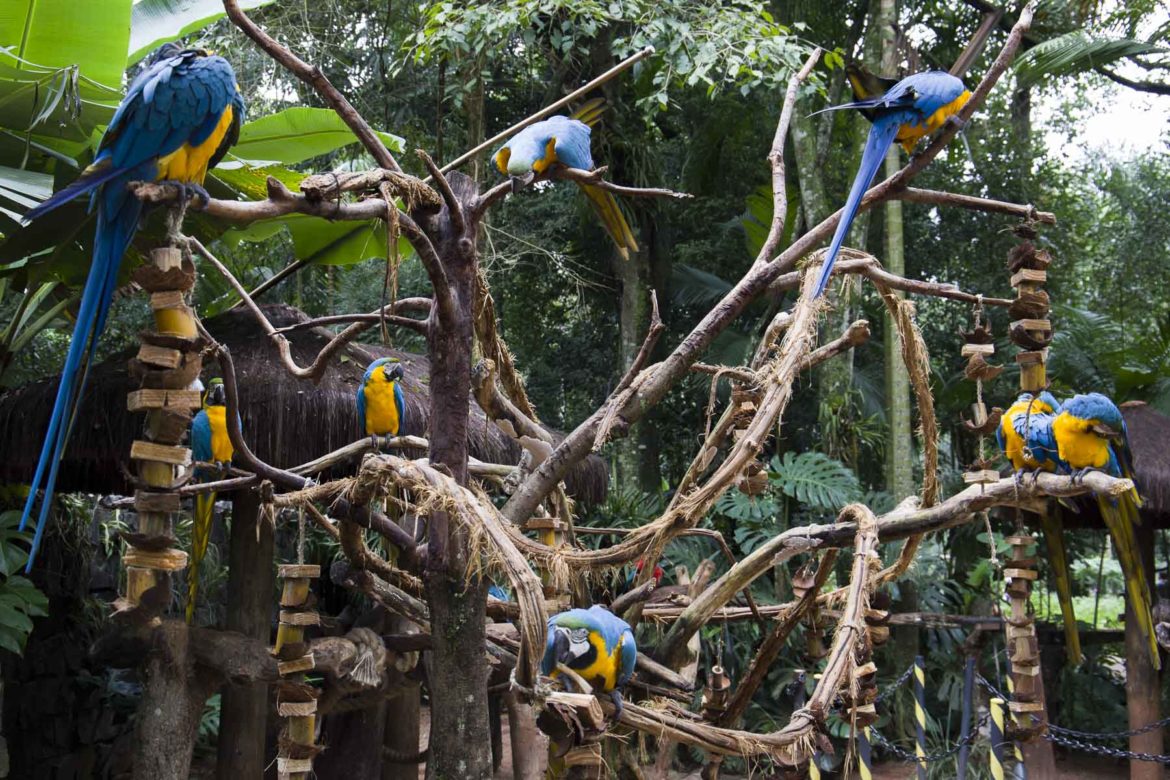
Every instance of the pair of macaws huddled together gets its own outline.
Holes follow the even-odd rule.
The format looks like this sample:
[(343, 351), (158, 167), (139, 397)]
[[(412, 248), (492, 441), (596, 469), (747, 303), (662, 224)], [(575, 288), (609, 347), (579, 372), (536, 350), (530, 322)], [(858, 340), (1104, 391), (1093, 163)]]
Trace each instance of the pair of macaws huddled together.
[[(999, 446), (1018, 474), (1026, 471), (1068, 474), (1077, 479), (1093, 469), (1114, 477), (1133, 479), (1133, 466), (1126, 425), (1120, 409), (1107, 397), (1099, 393), (1078, 394), (1061, 403), (1048, 391), (1035, 394), (1023, 392), (1003, 415), (997, 433)], [(1141, 520), (1138, 510), (1142, 502), (1135, 488), (1118, 497), (1096, 496), (1100, 511), (1113, 540), (1124, 575), (1131, 608), (1147, 641), (1154, 667), (1161, 668), (1152, 614), (1152, 597), (1133, 529)], [(1046, 514), (1043, 518), (1043, 527), (1049, 549), (1065, 626), (1070, 660), (1077, 664), (1081, 657), (1067, 564), (1058, 520)]]

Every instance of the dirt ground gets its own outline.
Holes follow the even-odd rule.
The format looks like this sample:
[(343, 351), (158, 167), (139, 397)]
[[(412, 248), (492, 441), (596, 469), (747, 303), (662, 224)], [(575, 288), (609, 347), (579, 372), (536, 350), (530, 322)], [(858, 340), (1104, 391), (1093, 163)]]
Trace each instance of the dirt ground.
[[(1126, 780), (1129, 776), (1128, 767), (1124, 762), (1094, 757), (1057, 757), (1058, 780)], [(874, 767), (873, 780), (913, 780), (916, 776), (914, 767), (902, 762), (887, 762)], [(505, 713), (502, 724), (503, 736), (503, 759), (499, 770), (495, 775), (496, 780), (509, 780), (513, 777), (507, 717)], [(425, 746), (429, 739), (429, 710), (425, 709), (421, 713), (420, 736), (420, 748)], [(698, 772), (684, 773), (672, 772), (668, 780), (699, 780)], [(734, 776), (720, 774), (727, 780), (742, 780)], [(426, 767), (420, 767), (420, 780), (424, 777)], [(1170, 779), (1170, 771), (1165, 775)]]

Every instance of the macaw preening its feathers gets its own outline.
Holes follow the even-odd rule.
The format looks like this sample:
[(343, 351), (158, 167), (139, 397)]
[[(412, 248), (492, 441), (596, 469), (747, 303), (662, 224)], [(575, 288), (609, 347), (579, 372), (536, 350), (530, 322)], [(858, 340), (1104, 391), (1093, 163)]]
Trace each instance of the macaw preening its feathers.
[[(1107, 397), (1099, 393), (1079, 394), (1065, 402), (1053, 422), (1053, 431), (1060, 459), (1076, 477), (1089, 470), (1100, 470), (1114, 477), (1133, 479), (1133, 467), (1126, 426), (1119, 408)], [(1130, 607), (1148, 643), (1154, 669), (1160, 668), (1160, 655), (1153, 624), (1151, 592), (1133, 529), (1141, 520), (1138, 510), (1142, 502), (1134, 489), (1114, 499), (1107, 496), (1096, 496), (1105, 523), (1112, 537), (1125, 578)]]
[(393, 358), (380, 358), (369, 364), (357, 393), (358, 417), (364, 433), (371, 436), (397, 436), (403, 427), (405, 416), (405, 404), (400, 382), (404, 375), (404, 369), (400, 362)]
[(859, 109), (873, 124), (863, 152), (860, 165), (820, 272), (815, 295), (821, 295), (827, 283), (839, 250), (857, 212), (864, 194), (869, 187), (891, 144), (897, 139), (909, 153), (920, 138), (937, 130), (966, 103), (970, 96), (960, 79), (945, 72), (935, 71), (915, 74), (896, 82), (880, 78), (854, 68), (850, 80), (856, 93), (854, 102), (832, 107), (824, 110)]
[(541, 663), (541, 674), (556, 676), (558, 664), (562, 664), (576, 672), (589, 683), (611, 694), (616, 712), (616, 718), (620, 718), (622, 709), (621, 690), (633, 675), (637, 656), (636, 644), (632, 630), (626, 622), (599, 605), (595, 605), (587, 609), (572, 609), (549, 618), (545, 651)]
[[(1042, 391), (1038, 394), (1022, 393), (1003, 415), (996, 436), (1000, 448), (1019, 476), (1026, 470), (1051, 472), (1068, 470), (1060, 459), (1053, 429), (1053, 423), (1062, 406), (1048, 391)], [(1069, 662), (1075, 666), (1083, 659), (1073, 602), (1071, 582), (1061, 520), (1057, 514), (1043, 512), (1040, 517), (1062, 614)]]
[[(540, 175), (555, 163), (581, 170), (592, 170), (594, 166), (591, 150), (591, 128), (599, 119), (604, 107), (604, 100), (596, 99), (584, 103), (571, 117), (554, 116), (528, 126), (509, 139), (494, 155), (494, 160), (499, 171), (507, 175), (520, 176), (530, 172)], [(638, 252), (638, 245), (630, 227), (612, 193), (595, 185), (578, 183), (623, 258), (628, 260), (629, 252)]]
[(237, 137), (245, 109), (232, 68), (226, 60), (202, 50), (183, 49), (166, 43), (153, 54), (147, 66), (133, 81), (106, 130), (93, 163), (73, 182), (24, 216), (30, 221), (81, 195), (89, 194), (97, 210), (97, 226), (92, 260), (44, 443), (23, 514), (21, 529), (30, 519), (39, 490), (44, 492), (27, 566), (31, 569), (43, 532), (61, 459), (84, 388), (86, 374), (106, 321), (123, 255), (136, 231), (143, 205), (125, 186), (132, 181), (169, 181), (207, 197), (201, 186), (208, 168), (217, 164)]
[[(221, 377), (210, 380), (209, 386), (203, 397), (202, 409), (192, 420), (190, 427), (190, 439), (194, 461), (200, 463), (214, 463), (219, 465), (221, 470), (231, 463), (234, 451), (227, 429), (226, 393)], [(198, 590), (200, 564), (206, 553), (210, 539), (216, 492), (196, 494), (191, 549), (191, 564), (188, 570), (188, 598), (186, 608), (186, 619), (189, 624), (193, 622)], [(199, 482), (208, 482), (221, 476), (217, 472), (206, 468), (197, 468), (195, 476)]]

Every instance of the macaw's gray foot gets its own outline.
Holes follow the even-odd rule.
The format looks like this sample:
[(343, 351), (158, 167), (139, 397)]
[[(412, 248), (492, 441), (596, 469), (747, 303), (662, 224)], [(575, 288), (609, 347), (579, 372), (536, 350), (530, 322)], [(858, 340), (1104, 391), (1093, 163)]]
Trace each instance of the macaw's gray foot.
[(967, 122), (956, 114), (948, 117), (945, 123), (948, 126), (952, 126), (961, 131), (966, 126)]
[(1043, 473), (1043, 469), (1037, 469), (1031, 473), (1031, 485), (1034, 489), (1038, 482), (1038, 477)]
[(198, 184), (179, 180), (160, 180), (158, 184), (172, 186), (178, 189), (179, 193), (179, 204), (186, 205), (190, 200), (192, 195), (197, 196), (201, 203), (200, 209), (204, 209), (209, 205), (210, 197), (205, 188)]
[(614, 707), (614, 723), (620, 722), (624, 707), (623, 699), (620, 691), (614, 689), (610, 694)]

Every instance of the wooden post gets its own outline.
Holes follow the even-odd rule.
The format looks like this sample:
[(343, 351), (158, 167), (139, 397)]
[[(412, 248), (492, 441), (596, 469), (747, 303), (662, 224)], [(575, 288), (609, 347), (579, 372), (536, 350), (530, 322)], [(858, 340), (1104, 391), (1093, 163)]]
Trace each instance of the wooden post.
[[(1126, 692), (1129, 729), (1136, 729), (1158, 721), (1160, 717), (1160, 696), (1161, 686), (1160, 673), (1154, 669), (1150, 659), (1148, 645), (1138, 624), (1129, 600), (1127, 598), (1125, 614)], [(1155, 582), (1153, 562), (1155, 534), (1152, 522), (1147, 518), (1146, 522), (1134, 527), (1135, 542), (1148, 583)], [(1163, 752), (1163, 729), (1156, 729), (1129, 738), (1129, 750), (1159, 755)], [(1164, 776), (1164, 767), (1154, 762), (1131, 760), (1130, 765), (1130, 780), (1161, 780)]]
[(304, 673), (314, 668), (313, 655), (305, 652), (304, 627), (319, 624), (319, 614), (310, 607), (310, 580), (320, 578), (320, 567), (316, 565), (287, 564), (279, 566), (278, 575), (283, 581), (280, 616), (274, 653), (279, 660), (278, 670), (282, 677), (278, 687), (277, 711), (279, 716), (288, 719), (280, 737), (277, 760), (277, 775), (280, 780), (308, 780), (312, 773), (312, 760), (320, 749), (315, 743), (317, 690), (304, 682)]
[[(271, 641), (272, 594), (275, 586), (273, 529), (266, 523), (260, 523), (260, 496), (255, 491), (239, 490), (232, 495), (232, 503), (228, 557), (229, 565), (225, 627), (267, 644)], [(220, 734), (217, 746), (217, 780), (226, 780), (245, 777), (260, 777), (270, 760), (266, 753), (267, 720), (269, 712), (269, 685), (262, 682), (224, 685), (221, 696)]]
[[(156, 596), (145, 605), (156, 620), (170, 602), (171, 573), (186, 568), (187, 554), (174, 548), (173, 514), (179, 510), (179, 498), (174, 491), (189, 477), (190, 451), (182, 445), (193, 410), (199, 408), (198, 393), (186, 389), (200, 372), (201, 360), (194, 313), (186, 303), (186, 296), (195, 283), (194, 269), (177, 248), (167, 247), (153, 250), (150, 263), (135, 270), (133, 280), (150, 293), (156, 329), (143, 334), (138, 356), (131, 361), (130, 374), (139, 380), (141, 388), (128, 396), (128, 410), (147, 412), (144, 439), (133, 442), (130, 457), (136, 462), (138, 476), (145, 488), (136, 492), (135, 507), (138, 517), (138, 533), (125, 535), (128, 547), (123, 559), (127, 572), (127, 590), (116, 606), (118, 611), (134, 610), (143, 604), (148, 592), (157, 587)], [(156, 306), (155, 299), (166, 301)]]

